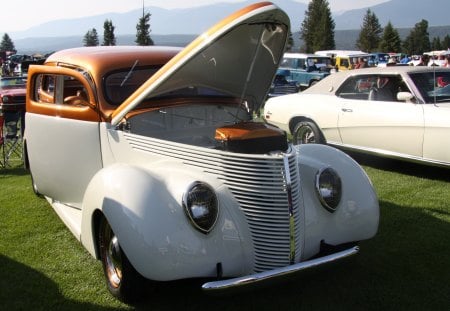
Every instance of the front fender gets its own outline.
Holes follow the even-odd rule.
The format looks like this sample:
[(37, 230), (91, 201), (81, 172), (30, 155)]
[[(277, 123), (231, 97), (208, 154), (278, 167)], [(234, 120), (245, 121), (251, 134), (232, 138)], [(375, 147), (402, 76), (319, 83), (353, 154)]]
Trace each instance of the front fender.
[[(377, 196), (370, 180), (364, 170), (350, 157), (338, 149), (324, 145), (314, 144), (305, 144), (296, 147), (299, 154), (299, 167), (301, 174), (301, 183), (305, 208), (305, 247), (304, 258), (308, 258), (318, 253), (321, 241), (334, 245), (358, 241), (371, 238), (377, 233), (379, 221), (379, 206)], [(321, 206), (315, 186), (316, 175), (320, 169), (326, 167), (332, 167), (339, 175), (342, 182), (342, 198), (336, 211), (331, 213)]]
[[(99, 210), (106, 217), (118, 239), (123, 250), (136, 270), (146, 278), (160, 281), (194, 277), (217, 276), (216, 265), (221, 262), (224, 275), (239, 275), (251, 270), (253, 263), (251, 254), (253, 247), (248, 229), (237, 203), (225, 187), (215, 179), (175, 163), (160, 165), (156, 168), (145, 169), (130, 165), (116, 164), (105, 168), (94, 177), (87, 190), (83, 203), (82, 243), (97, 258), (94, 213)], [(214, 229), (206, 235), (194, 229), (186, 216), (181, 204), (183, 194), (190, 184), (198, 180), (209, 183), (216, 191), (219, 201), (219, 218)]]

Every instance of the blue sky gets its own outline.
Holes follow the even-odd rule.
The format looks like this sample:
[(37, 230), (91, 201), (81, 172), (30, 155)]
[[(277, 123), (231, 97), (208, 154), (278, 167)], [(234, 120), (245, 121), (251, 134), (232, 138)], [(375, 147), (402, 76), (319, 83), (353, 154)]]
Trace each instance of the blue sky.
[[(200, 6), (220, 2), (242, 2), (245, 0), (193, 0), (189, 1), (183, 0), (97, 0), (79, 0), (75, 1), (59, 0), (12, 0), (8, 1), (2, 1), (1, 9), (0, 28), (0, 33), (25, 30), (32, 27), (49, 21), (62, 19), (75, 18), (114, 12), (123, 13), (142, 7), (143, 3), (147, 6), (155, 6), (169, 9), (174, 8), (180, 8)], [(335, 12), (345, 10), (362, 8), (389, 1), (387, 0), (328, 0), (331, 11)], [(309, 0), (293, 0), (298, 2), (309, 3)], [(271, 0), (276, 4), (278, 0)]]

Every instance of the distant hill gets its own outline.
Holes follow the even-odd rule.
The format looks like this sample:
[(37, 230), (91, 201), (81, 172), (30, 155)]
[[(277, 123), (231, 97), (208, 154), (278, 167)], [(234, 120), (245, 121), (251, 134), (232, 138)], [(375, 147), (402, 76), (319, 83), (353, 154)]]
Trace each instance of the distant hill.
[[(59, 50), (68, 48), (79, 47), (83, 45), (83, 36), (71, 36), (67, 37), (55, 37), (29, 38), (21, 39), (14, 42), (19, 54), (29, 54), (40, 53), (45, 54)], [(178, 46), (182, 47), (185, 46), (197, 37), (197, 35), (151, 35), (156, 45)], [(336, 30), (335, 35), (336, 49), (355, 49), (355, 44), (360, 31), (358, 28), (357, 30)], [(441, 39), (446, 35), (450, 35), (450, 26), (441, 26), (437, 27), (429, 27), (429, 33), (431, 41), (435, 37), (440, 37)], [(117, 37), (117, 45), (135, 45), (135, 35), (121, 35)], [(299, 32), (293, 33), (294, 43), (294, 50), (298, 50), (301, 44), (299, 37)], [(411, 28), (397, 29), (402, 40), (410, 33)]]
[[(65, 48), (81, 46), (84, 34), (92, 28), (96, 28), (98, 33), (102, 33), (104, 20), (109, 19), (113, 21), (118, 45), (134, 44), (137, 23), (142, 14), (142, 9), (138, 9), (123, 13), (114, 13), (91, 16), (83, 18), (51, 21), (37, 26), (24, 31), (9, 33), (19, 53), (28, 54), (36, 52), (45, 53)], [(152, 15), (150, 21), (152, 39), (159, 45), (171, 45), (184, 46), (194, 38), (224, 17), (240, 8), (254, 2), (250, 0), (245, 2), (231, 3), (222, 3), (191, 8), (169, 10), (151, 6), (144, 10)], [(440, 27), (449, 25), (450, 0), (434, 0), (424, 4), (422, 0), (391, 0), (369, 8), (377, 15), (382, 28), (389, 20), (398, 31), (403, 39), (414, 25), (424, 19), (428, 21), (430, 38), (437, 37), (443, 38), (446, 34), (450, 34), (449, 27)], [(338, 49), (353, 49), (362, 24), (363, 18), (368, 8), (336, 13), (332, 16), (336, 25), (335, 38)], [(307, 4), (288, 0), (273, 0), (277, 5), (289, 14), (291, 21), (291, 28), (298, 47), (299, 42), (297, 33), (304, 18), (304, 14), (307, 9)]]
[[(450, 0), (432, 0), (427, 1), (419, 0), (392, 0), (370, 7), (371, 11), (376, 15), (380, 23), (384, 27), (390, 21), (395, 28), (410, 28), (423, 19), (427, 20), (430, 26), (443, 26), (450, 25), (449, 15), (450, 9)], [(336, 29), (358, 29), (362, 24), (363, 18), (367, 11), (367, 8), (363, 9), (347, 11), (334, 17), (336, 25)]]

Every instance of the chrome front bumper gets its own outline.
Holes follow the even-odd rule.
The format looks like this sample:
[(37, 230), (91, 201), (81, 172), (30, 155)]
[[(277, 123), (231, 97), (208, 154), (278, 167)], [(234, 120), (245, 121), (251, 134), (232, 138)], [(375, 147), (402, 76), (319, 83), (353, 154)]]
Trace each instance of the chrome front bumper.
[(223, 280), (208, 282), (202, 285), (202, 289), (207, 291), (222, 290), (250, 285), (263, 282), (269, 280), (280, 277), (289, 275), (325, 264), (335, 262), (353, 255), (357, 254), (359, 250), (359, 246), (354, 246), (354, 247), (322, 257), (313, 259), (303, 262), (283, 267), (246, 276)]

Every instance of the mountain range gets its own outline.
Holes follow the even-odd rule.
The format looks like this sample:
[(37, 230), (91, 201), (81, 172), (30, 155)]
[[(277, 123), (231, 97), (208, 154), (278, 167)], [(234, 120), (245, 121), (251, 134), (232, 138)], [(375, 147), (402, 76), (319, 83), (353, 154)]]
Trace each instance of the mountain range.
[[(94, 27), (101, 36), (104, 20), (112, 20), (114, 26), (118, 44), (134, 44), (137, 23), (143, 12), (142, 8), (123, 13), (111, 13), (72, 19), (57, 20), (44, 23), (23, 31), (9, 33), (18, 51), (28, 51), (32, 49), (41, 52), (47, 52), (69, 47), (82, 45), (82, 38), (87, 31)], [(165, 9), (154, 6), (147, 7), (143, 10), (151, 14), (150, 22), (152, 39), (158, 44), (167, 43), (173, 45), (183, 45), (187, 43), (221, 19), (231, 13), (255, 1), (246, 1), (235, 3), (220, 3), (191, 8), (179, 9)], [(377, 16), (382, 27), (390, 21), (395, 28), (411, 28), (423, 19), (427, 20), (430, 26), (443, 26), (450, 25), (448, 18), (450, 10), (450, 0), (434, 0), (424, 4), (423, 0), (391, 0), (374, 6), (366, 8), (333, 13), (336, 31), (359, 30), (362, 24), (363, 18), (369, 8)], [(308, 5), (290, 0), (279, 0), (273, 2), (290, 15), (292, 32), (298, 32)]]

